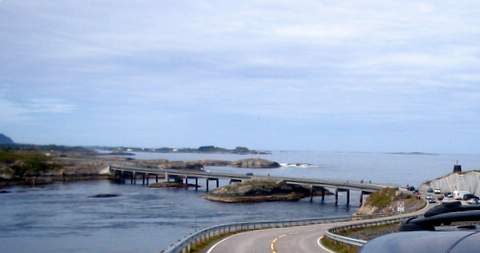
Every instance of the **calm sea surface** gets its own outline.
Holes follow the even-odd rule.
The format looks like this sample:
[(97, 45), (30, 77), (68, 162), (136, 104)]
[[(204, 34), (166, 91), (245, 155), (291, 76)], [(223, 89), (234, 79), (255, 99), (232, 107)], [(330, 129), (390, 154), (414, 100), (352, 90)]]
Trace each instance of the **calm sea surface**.
[[(235, 221), (256, 220), (268, 220), (349, 215), (355, 211), (354, 207), (346, 209), (344, 205), (334, 206), (332, 197), (327, 197), (327, 201), (322, 205), (317, 198), (312, 205), (309, 201), (247, 204), (226, 204), (210, 202), (201, 198), (202, 191), (163, 189), (152, 189), (137, 185), (124, 185), (114, 184), (107, 181), (94, 181), (63, 184), (57, 184), (34, 188), (17, 187), (8, 189), (12, 193), (0, 194), (0, 253), (45, 252), (158, 252), (174, 241), (191, 232), (206, 226)], [(236, 172), (318, 178), (353, 180), (371, 180), (375, 182), (399, 184), (418, 184), (427, 179), (443, 175), (450, 171), (455, 160), (459, 160), (465, 169), (480, 169), (480, 155), (394, 155), (377, 153), (301, 152), (275, 152), (271, 155), (260, 156), (283, 163), (311, 163), (311, 167), (284, 167), (272, 170), (237, 169), (221, 167), (207, 168), (211, 170), (232, 171)], [(199, 159), (216, 159), (235, 160), (250, 157), (241, 155), (169, 154), (137, 153), (136, 159), (162, 158), (176, 160)], [(120, 197), (104, 199), (89, 198), (89, 196), (100, 193), (118, 193)], [(352, 194), (352, 205), (358, 205), (358, 194)]]

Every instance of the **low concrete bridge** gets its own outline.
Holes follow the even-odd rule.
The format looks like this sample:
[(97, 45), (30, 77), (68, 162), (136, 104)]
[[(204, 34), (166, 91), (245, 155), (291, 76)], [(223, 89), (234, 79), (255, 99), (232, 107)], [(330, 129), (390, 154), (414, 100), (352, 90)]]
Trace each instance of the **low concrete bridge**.
[(267, 179), (286, 182), (288, 184), (294, 184), (301, 185), (310, 189), (310, 201), (313, 201), (313, 197), (318, 190), (321, 192), (322, 202), (324, 201), (326, 188), (335, 189), (335, 205), (338, 205), (339, 192), (346, 192), (346, 205), (350, 206), (350, 191), (360, 191), (360, 205), (363, 203), (363, 195), (372, 193), (387, 187), (386, 185), (381, 185), (377, 184), (346, 181), (302, 178), (271, 176), (265, 176), (219, 172), (210, 172), (195, 170), (182, 170), (170, 169), (148, 168), (122, 167), (118, 166), (110, 166), (110, 172), (114, 175), (117, 180), (130, 181), (131, 184), (136, 184), (138, 176), (142, 179), (142, 184), (147, 185), (153, 176), (158, 183), (159, 178), (163, 178), (168, 182), (172, 180), (179, 182), (185, 181), (186, 188), (189, 184), (189, 180), (194, 180), (195, 189), (198, 190), (199, 186), (199, 178), (205, 179), (206, 187), (208, 193), (210, 182), (215, 182), (216, 187), (219, 187), (219, 180), (224, 179), (228, 180), (232, 183), (239, 182), (250, 179)]

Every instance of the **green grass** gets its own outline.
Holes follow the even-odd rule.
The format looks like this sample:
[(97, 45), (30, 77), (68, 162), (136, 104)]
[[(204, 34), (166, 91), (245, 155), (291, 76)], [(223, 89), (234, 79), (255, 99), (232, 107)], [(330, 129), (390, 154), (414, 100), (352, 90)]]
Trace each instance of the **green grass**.
[(190, 253), (198, 253), (204, 251), (208, 247), (212, 245), (218, 241), (231, 235), (236, 234), (234, 233), (225, 233), (227, 234), (223, 234), (210, 238), (210, 239), (193, 246), (191, 249)]
[(321, 238), (321, 242), (324, 246), (333, 251), (339, 253), (356, 253), (359, 251), (359, 247), (348, 245), (336, 241), (326, 237)]
[(395, 198), (396, 190), (395, 188), (386, 188), (379, 191), (372, 193), (369, 197), (366, 202), (366, 205), (369, 205), (375, 207), (379, 209), (382, 209), (386, 207), (391, 203), (393, 202)]
[(4, 150), (0, 150), (0, 165), (4, 167), (11, 169), (14, 177), (23, 177), (29, 175), (38, 175), (42, 173), (50, 171), (57, 170), (61, 168), (61, 166), (57, 164), (52, 162), (51, 159), (42, 153), (35, 151), (22, 151)]
[(368, 227), (362, 228), (358, 228), (341, 231), (337, 234), (350, 237), (363, 240), (367, 240), (367, 241), (386, 234), (395, 232), (399, 231), (400, 223), (395, 223), (393, 224), (389, 224), (377, 226)]

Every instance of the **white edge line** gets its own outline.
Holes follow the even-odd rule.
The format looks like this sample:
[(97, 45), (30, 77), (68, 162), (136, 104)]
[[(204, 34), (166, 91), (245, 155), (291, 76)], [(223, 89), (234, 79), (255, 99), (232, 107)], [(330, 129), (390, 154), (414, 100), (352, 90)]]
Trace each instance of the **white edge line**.
[(323, 250), (329, 253), (337, 253), (329, 249), (322, 245), (324, 244), (321, 243), (321, 239), (325, 236), (320, 236), (322, 237), (319, 237), (317, 241), (317, 245)]
[(243, 233), (236, 233), (238, 234), (231, 235), (223, 239), (216, 243), (211, 247), (209, 249), (206, 253), (211, 253), (214, 249), (216, 247), (225, 241), (241, 234)]

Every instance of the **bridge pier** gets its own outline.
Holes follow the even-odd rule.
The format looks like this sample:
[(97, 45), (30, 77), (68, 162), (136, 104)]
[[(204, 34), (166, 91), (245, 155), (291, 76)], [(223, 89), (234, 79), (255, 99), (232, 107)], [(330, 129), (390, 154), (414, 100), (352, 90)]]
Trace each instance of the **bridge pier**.
[(360, 207), (363, 205), (364, 195), (370, 195), (371, 193), (369, 192), (361, 191), (360, 198)]
[(315, 190), (314, 192), (314, 187), (312, 184), (310, 187), (310, 203), (313, 203), (313, 198), (314, 194)]
[(347, 208), (350, 206), (350, 190), (347, 189), (347, 204), (346, 202)]
[(218, 189), (219, 185), (219, 179), (217, 178), (207, 178), (206, 181), (206, 191), (209, 192), (209, 183), (210, 181), (214, 181), (216, 182), (216, 186)]
[(337, 188), (335, 191), (335, 206), (338, 206), (338, 193), (341, 192), (346, 192), (346, 206), (349, 207), (350, 205), (350, 191), (349, 189), (345, 189)]
[(195, 189), (197, 192), (199, 187), (198, 182), (198, 177), (187, 176), (185, 179), (186, 189), (188, 188), (189, 182), (188, 180), (191, 179), (195, 179)]
[(115, 170), (113, 174), (113, 178), (114, 182), (122, 184), (126, 183), (125, 182), (124, 172), (123, 171)]

